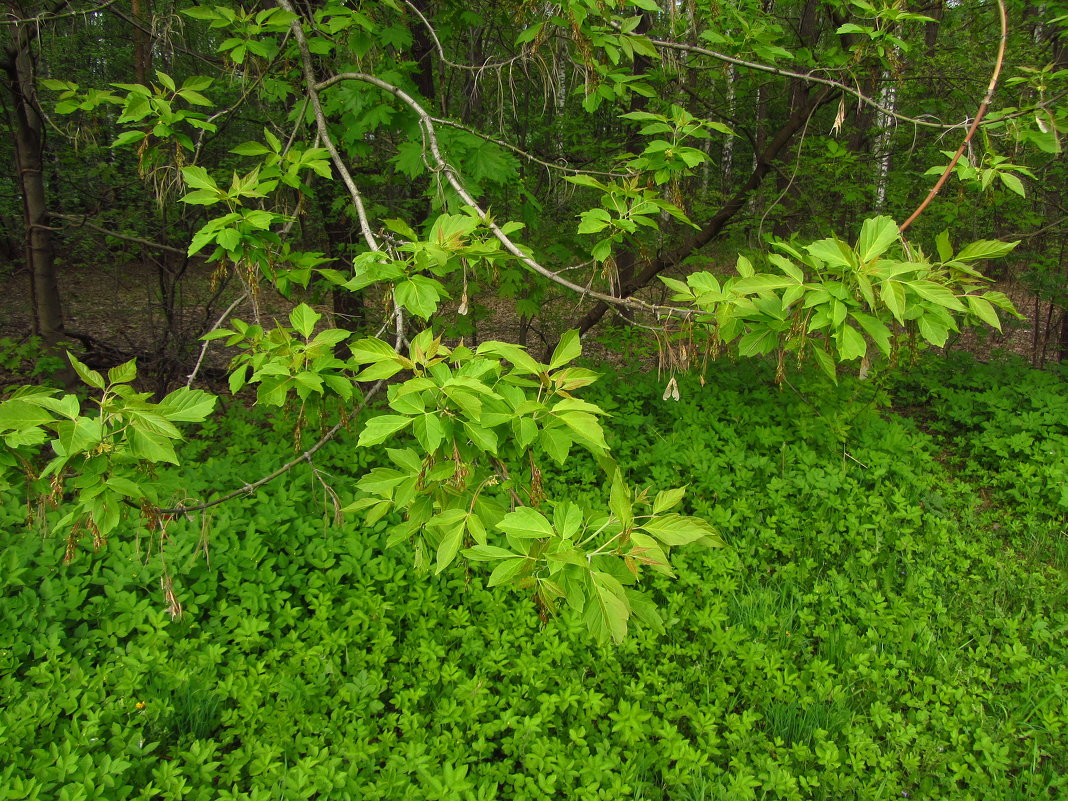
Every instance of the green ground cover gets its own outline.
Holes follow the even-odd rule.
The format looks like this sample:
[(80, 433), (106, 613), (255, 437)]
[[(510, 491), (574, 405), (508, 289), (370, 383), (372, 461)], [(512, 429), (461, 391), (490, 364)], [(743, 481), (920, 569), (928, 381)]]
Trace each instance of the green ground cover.
[[(1068, 796), (1068, 382), (1064, 373), (1040, 373), (1014, 363), (989, 366), (943, 360), (927, 360), (889, 390), (893, 413), (847, 405), (854, 384), (833, 391), (816, 375), (778, 391), (761, 365), (715, 365), (704, 388), (680, 378), (681, 402), (661, 401), (662, 383), (636, 376), (605, 378), (586, 395), (611, 411), (612, 449), (636, 486), (689, 484), (686, 512), (704, 516), (722, 530), (728, 549), (678, 551), (678, 579), (654, 582), (668, 634), (636, 626), (621, 647), (596, 646), (578, 621), (564, 617), (543, 626), (528, 598), (483, 588), (485, 576), (452, 570), (436, 578), (414, 572), (404, 548), (383, 551), (385, 520), (368, 530), (355, 520), (336, 525), (320, 481), (306, 470), (287, 475), (256, 496), (216, 509), (210, 519), (175, 522), (162, 555), (150, 536), (114, 538), (107, 548), (62, 565), (63, 543), (27, 529), (23, 501), (10, 496), (0, 508), (0, 799), (750, 799), (1056, 799)], [(259, 413), (235, 408), (185, 448), (186, 472), (159, 477), (197, 496), (266, 474), (292, 451)], [(319, 465), (345, 502), (354, 476), (374, 459), (350, 438), (334, 443)], [(577, 458), (547, 480), (566, 493), (602, 496), (593, 464)], [(185, 614), (172, 621), (159, 583), (164, 558)]]

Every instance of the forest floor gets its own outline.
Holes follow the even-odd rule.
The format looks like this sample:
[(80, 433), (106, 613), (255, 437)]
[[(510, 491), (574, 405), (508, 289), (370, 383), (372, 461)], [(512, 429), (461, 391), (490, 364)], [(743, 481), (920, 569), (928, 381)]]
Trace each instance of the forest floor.
[[(154, 263), (130, 262), (106, 267), (73, 266), (63, 269), (60, 279), (66, 325), (87, 363), (101, 369), (137, 356), (142, 367), (155, 368), (164, 383), (182, 382), (193, 368), (202, 347), (196, 338), (213, 327), (229, 304), (237, 302), (231, 316), (250, 322), (257, 320), (266, 328), (286, 319), (290, 303), (267, 287), (261, 287), (254, 302), (237, 279), (215, 282), (213, 266), (193, 261), (179, 281), (175, 282), (173, 312), (167, 316), (160, 268)], [(986, 328), (970, 330), (952, 340), (949, 348), (968, 350), (986, 361), (999, 350), (1015, 353), (1034, 363), (1055, 359), (1059, 314), (1020, 286), (1002, 285), (1024, 316), (1023, 320), (1007, 320), (1003, 334)], [(609, 315), (584, 339), (584, 352), (595, 361), (619, 366), (639, 364), (668, 371), (683, 366), (678, 358), (692, 353), (666, 354), (652, 335)], [(32, 307), (28, 274), (23, 270), (0, 270), (0, 336), (22, 341), (32, 332)], [(509, 301), (493, 298), (476, 312), (475, 341), (496, 339), (519, 342), (523, 328)], [(571, 298), (547, 305), (553, 312), (526, 328), (526, 345), (538, 359), (569, 321), (579, 318), (582, 306)], [(214, 342), (205, 354), (202, 379), (209, 384), (218, 383), (234, 351)], [(332, 308), (329, 296), (304, 298), (331, 320)], [(369, 318), (378, 318), (380, 302), (372, 294), (365, 301)], [(455, 300), (444, 305), (445, 319), (455, 319)], [(1036, 358), (1044, 349), (1046, 358)], [(341, 328), (346, 322), (333, 320)]]

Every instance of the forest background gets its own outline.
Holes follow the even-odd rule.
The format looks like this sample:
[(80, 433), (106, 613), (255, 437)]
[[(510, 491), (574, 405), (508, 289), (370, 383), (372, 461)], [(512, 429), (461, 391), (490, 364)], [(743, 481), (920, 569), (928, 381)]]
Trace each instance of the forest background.
[[(134, 2), (5, 4), (4, 86), (7, 172), (0, 180), (4, 369), (34, 385), (12, 391), (0, 405), (3, 481), (19, 495), (4, 513), (59, 533), (57, 554), (32, 535), (11, 549), (4, 614), (35, 620), (3, 647), (7, 691), (24, 693), (22, 720), (42, 715), (35, 691), (75, 663), (91, 674), (144, 634), (122, 692), (103, 678), (70, 695), (77, 732), (53, 718), (7, 768), (18, 792), (111, 793), (81, 756), (52, 773), (30, 770), (52, 746), (88, 756), (107, 729), (109, 756), (122, 762), (123, 794), (220, 790), (203, 768), (219, 755), (232, 795), (265, 785), (302, 798), (343, 785), (365, 797), (485, 797), (547, 794), (546, 781), (587, 793), (640, 792), (669, 797), (887, 797), (887, 792), (945, 797), (1054, 797), (1064, 777), (1065, 676), (1056, 643), (1064, 627), (1064, 421), (1060, 374), (937, 360), (929, 349), (1011, 350), (1039, 368), (1068, 356), (1063, 137), (1068, 129), (1068, 9), (1059, 3), (661, 3), (639, 0), (472, 4), (415, 1), (187, 6)], [(339, 586), (368, 565), (414, 599), (438, 591), (478, 602), (471, 580), (514, 587), (541, 631), (507, 617), (526, 649), (559, 638), (560, 653), (515, 675), (562, 663), (581, 676), (580, 637), (621, 644), (610, 677), (657, 633), (682, 646), (694, 630), (709, 653), (753, 692), (740, 701), (709, 685), (696, 708), (609, 688), (611, 724), (579, 715), (558, 733), (498, 731), (457, 762), (468, 712), (422, 703), (422, 684), (389, 674), (384, 659), (398, 647), (384, 631), (349, 696), (373, 699), (362, 748), (338, 761), (268, 736), (263, 747), (319, 767), (292, 771), (238, 743), (258, 724), (221, 652), (198, 654), (222, 682), (207, 689), (173, 666), (152, 680), (160, 654), (185, 653), (160, 632), (236, 593), (245, 611), (202, 624), (234, 654), (279, 653), (264, 631), (306, 641), (329, 630), (313, 608), (378, 608), (374, 591), (343, 598), (311, 576), (340, 563)], [(308, 733), (337, 687), (311, 685), (302, 665), (289, 665), (288, 725)], [(243, 521), (218, 574), (201, 566), (210, 539), (192, 533), (216, 514)], [(966, 576), (977, 576), (1008, 644), (994, 643), (979, 610), (959, 601)], [(432, 583), (404, 572), (355, 534), (407, 547)], [(434, 718), (428, 761), (371, 745), (425, 731)], [(270, 559), (295, 548), (283, 586), (263, 573), (261, 533), (273, 529)], [(559, 733), (581, 741), (587, 726), (597, 735), (574, 765), (561, 757)], [(440, 633), (422, 627), (407, 646), (439, 661)], [(813, 520), (857, 506), (871, 513), (813, 534)], [(917, 678), (904, 702), (882, 693), (905, 664)], [(717, 599), (688, 612), (667, 578)], [(926, 661), (939, 636), (957, 644), (953, 664)], [(327, 547), (313, 539), (320, 516), (345, 533)], [(61, 558), (66, 599), (44, 614)], [(744, 757), (702, 757), (723, 735)], [(208, 418), (225, 388), (239, 397), (218, 422)], [(641, 368), (584, 391), (611, 365)], [(638, 759), (631, 750), (655, 729), (659, 751)], [(320, 657), (348, 662), (350, 641), (336, 641)], [(380, 762), (361, 773), (344, 767), (370, 753)], [(140, 731), (137, 749), (117, 742), (128, 724)], [(187, 443), (176, 425), (209, 420)], [(815, 612), (827, 591), (851, 602)], [(275, 608), (299, 589), (324, 595)], [(935, 490), (945, 467), (960, 490)], [(946, 700), (958, 675), (967, 703)], [(557, 766), (537, 781), (536, 754)], [(882, 415), (892, 403), (919, 423)], [(457, 675), (483, 658), (461, 653)], [(77, 611), (89, 596), (98, 619)], [(483, 636), (502, 622), (488, 611)]]

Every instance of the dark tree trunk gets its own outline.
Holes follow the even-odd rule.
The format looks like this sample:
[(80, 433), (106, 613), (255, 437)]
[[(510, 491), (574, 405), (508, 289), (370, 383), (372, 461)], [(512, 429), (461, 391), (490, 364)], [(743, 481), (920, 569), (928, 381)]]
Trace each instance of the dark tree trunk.
[[(423, 21), (413, 14), (411, 29), (412, 37), (411, 55), (416, 67), (411, 76), (420, 95), (428, 102), (435, 105), (437, 100), (434, 81), (433, 66), (433, 61), (435, 50), (427, 29)], [(413, 0), (412, 4), (429, 22), (432, 12), (428, 0)]]
[(3, 64), (6, 88), (10, 96), (10, 122), (13, 136), (18, 184), (22, 198), (25, 233), (25, 253), (30, 275), (34, 320), (34, 333), (41, 337), (46, 348), (54, 353), (64, 336), (63, 314), (49, 221), (47, 199), (43, 174), (44, 138), (42, 120), (37, 107), (35, 87), (35, 55), (32, 48), (37, 29), (32, 23), (20, 21), (12, 24)]
[(136, 83), (147, 85), (152, 68), (152, 48), (150, 38), (146, 30), (151, 14), (151, 0), (132, 0), (133, 38), (134, 48), (133, 57), (134, 77)]
[[(756, 165), (749, 178), (703, 227), (700, 232), (675, 250), (647, 262), (641, 270), (636, 273), (631, 281), (621, 287), (619, 297), (627, 297), (647, 284), (661, 272), (679, 263), (690, 254), (709, 243), (721, 233), (732, 218), (743, 208), (748, 197), (761, 183), (771, 168), (772, 163), (787, 146), (815, 110), (832, 98), (833, 94), (829, 89), (821, 89), (808, 97), (793, 113), (786, 123), (758, 156)], [(599, 300), (578, 323), (579, 332), (583, 334), (600, 321), (609, 308), (605, 302)]]

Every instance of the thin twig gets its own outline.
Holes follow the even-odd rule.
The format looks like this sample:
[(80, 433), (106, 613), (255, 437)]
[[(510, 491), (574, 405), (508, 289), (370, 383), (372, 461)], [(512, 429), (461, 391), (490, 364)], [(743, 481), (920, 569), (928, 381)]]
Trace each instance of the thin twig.
[(917, 208), (899, 227), (899, 232), (903, 233), (920, 215), (934, 199), (948, 179), (964, 151), (969, 144), (985, 114), (994, 94), (1003, 64), (1008, 35), (1007, 11), (1003, 0), (997, 0), (1001, 27), (1001, 34), (995, 66), (985, 95), (974, 119), (958, 149), (934, 186)]
[(507, 251), (532, 270), (551, 281), (580, 295), (584, 295), (614, 305), (666, 316), (688, 318), (695, 314), (694, 310), (679, 307), (650, 304), (633, 297), (623, 298), (595, 291), (563, 278), (557, 273), (542, 265), (510, 239), (467, 190), (454, 169), (442, 155), (436, 136), (433, 119), (414, 98), (398, 87), (373, 75), (355, 72), (347, 72), (337, 74), (315, 85), (315, 90), (319, 92), (344, 81), (353, 80), (371, 84), (395, 96), (411, 108), (419, 118), (427, 146), (437, 171), (442, 174), (463, 202), (477, 213), (484, 224)]
[[(246, 290), (235, 300), (230, 305), (219, 317), (211, 327), (211, 331), (217, 329), (233, 311), (236, 307), (248, 297), (248, 291)], [(211, 340), (205, 340), (202, 345), (198, 358), (194, 367), (187, 379), (186, 388), (190, 387), (199, 371)]]
[(175, 515), (205, 510), (238, 497), (251, 494), (261, 487), (284, 474), (300, 463), (306, 461), (310, 462), (310, 457), (336, 436), (350, 418), (354, 417), (364, 410), (370, 401), (381, 389), (385, 384), (385, 380), (380, 380), (369, 389), (351, 416), (347, 416), (332, 427), (310, 448), (268, 475), (250, 484), (245, 485), (213, 500), (193, 506), (179, 506), (171, 508), (155, 510), (157, 515)]
[(512, 151), (523, 158), (547, 168), (574, 174), (593, 175), (622, 178), (627, 177), (626, 173), (580, 169), (557, 164), (543, 160), (506, 141), (492, 137), (475, 129), (451, 120), (431, 116), (431, 121), (436, 124), (454, 128), (464, 131), (482, 139)]

